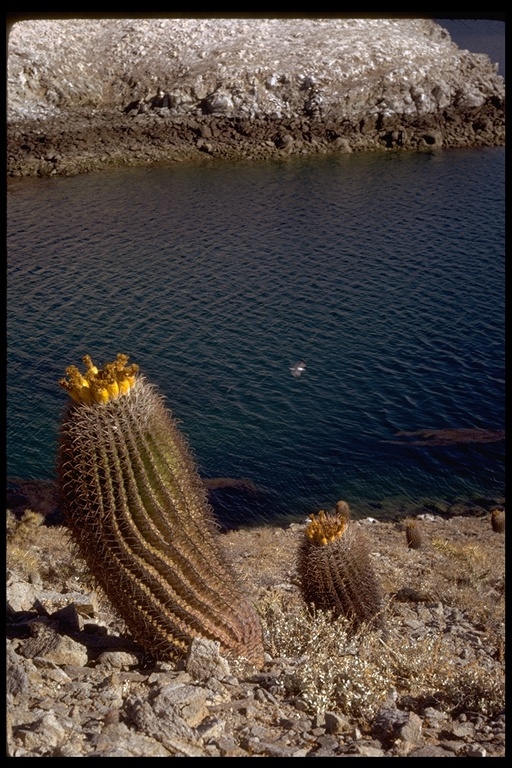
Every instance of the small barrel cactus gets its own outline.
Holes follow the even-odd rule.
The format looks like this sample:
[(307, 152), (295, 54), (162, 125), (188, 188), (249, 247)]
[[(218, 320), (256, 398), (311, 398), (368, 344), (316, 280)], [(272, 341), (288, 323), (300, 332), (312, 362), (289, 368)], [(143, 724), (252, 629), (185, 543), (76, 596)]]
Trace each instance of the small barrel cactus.
[(341, 517), (346, 518), (347, 520), (351, 519), (351, 511), (348, 503), (343, 500), (339, 500), (336, 504), (335, 510), (337, 515)]
[(414, 518), (410, 518), (405, 521), (405, 531), (407, 546), (412, 549), (419, 549), (423, 548), (425, 543), (422, 526), (418, 520)]
[(362, 529), (357, 523), (351, 521), (343, 514), (336, 513), (332, 514), (321, 510), (318, 514), (310, 516), (310, 520), (299, 548), (297, 565), (302, 595), (306, 603), (324, 611), (331, 611), (333, 617), (346, 616), (356, 628), (364, 623), (380, 629), (384, 629), (383, 608), (383, 594), (371, 562), (367, 542)]
[(491, 511), (491, 525), (494, 532), (499, 533), (505, 533), (505, 510), (501, 507), (497, 507)]
[(72, 396), (61, 423), (58, 465), (59, 489), (64, 518), (81, 555), (136, 640), (147, 653), (158, 659), (170, 659), (184, 653), (195, 636), (219, 641), (222, 653), (245, 658), (259, 667), (263, 662), (261, 626), (256, 611), (245, 596), (221, 549), (212, 510), (208, 505), (206, 492), (187, 445), (163, 399), (124, 354), (99, 370), (88, 355), (83, 358), (87, 369), (83, 376), (75, 366), (70, 366), (60, 384)]

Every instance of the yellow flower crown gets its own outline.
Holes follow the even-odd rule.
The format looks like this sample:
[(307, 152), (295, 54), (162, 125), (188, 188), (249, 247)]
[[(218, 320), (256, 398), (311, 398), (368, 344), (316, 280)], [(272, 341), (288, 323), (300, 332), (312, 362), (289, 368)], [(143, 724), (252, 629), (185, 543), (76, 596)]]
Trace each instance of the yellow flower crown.
[(75, 402), (87, 404), (97, 403), (104, 404), (128, 393), (134, 384), (139, 367), (135, 364), (127, 365), (128, 356), (124, 354), (118, 354), (115, 361), (106, 364), (100, 369), (94, 365), (89, 354), (82, 357), (87, 369), (84, 376), (75, 365), (65, 369), (67, 378), (60, 379), (59, 383), (68, 393)]
[(317, 515), (310, 515), (310, 522), (305, 532), (306, 537), (312, 542), (319, 545), (326, 545), (334, 541), (342, 536), (348, 524), (348, 517), (338, 514), (327, 514), (324, 510), (320, 510)]

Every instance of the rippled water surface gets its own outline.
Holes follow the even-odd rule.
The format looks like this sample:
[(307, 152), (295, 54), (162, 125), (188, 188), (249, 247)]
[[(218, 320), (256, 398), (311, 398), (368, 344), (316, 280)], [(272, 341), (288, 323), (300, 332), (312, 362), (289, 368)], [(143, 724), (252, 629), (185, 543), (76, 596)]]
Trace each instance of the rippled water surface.
[[(14, 181), (8, 188), (7, 395), (7, 475), (43, 479), (53, 475), (58, 424), (66, 395), (56, 384), (68, 364), (79, 364), (85, 352), (100, 364), (124, 351), (162, 391), (189, 439), (203, 476), (247, 478), (262, 490), (259, 494), (233, 493), (218, 513), (244, 522), (305, 514), (343, 499), (386, 516), (407, 502), (500, 496), (504, 491), (504, 441), (419, 445), (395, 437), (398, 431), (456, 428), (504, 429), (504, 149), (476, 149), (432, 153), (372, 154), (290, 160), (280, 163), (145, 168), (102, 172), (78, 177)], [(302, 376), (293, 376), (289, 369), (301, 359), (307, 363)]]

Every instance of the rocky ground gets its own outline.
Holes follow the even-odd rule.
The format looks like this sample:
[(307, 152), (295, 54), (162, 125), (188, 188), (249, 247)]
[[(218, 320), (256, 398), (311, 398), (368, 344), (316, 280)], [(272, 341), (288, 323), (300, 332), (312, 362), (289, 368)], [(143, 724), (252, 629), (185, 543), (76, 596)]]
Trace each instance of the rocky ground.
[(11, 29), (8, 47), (8, 90), (7, 169), (9, 176), (74, 174), (110, 166), (168, 162), (210, 162), (216, 159), (276, 159), (296, 155), (343, 152), (503, 145), (505, 140), (505, 85), (488, 56), (458, 49), (445, 29), (427, 19), (220, 19), (72, 20), (19, 22)]
[(153, 662), (133, 644), (121, 621), (99, 593), (71, 547), (66, 529), (48, 516), (50, 486), (39, 510), (19, 504), (7, 516), (7, 744), (10, 757), (266, 756), (273, 757), (504, 757), (505, 746), (504, 681), (504, 535), (492, 529), (488, 509), (477, 508), (458, 516), (419, 514), (419, 549), (407, 547), (403, 522), (362, 519), (351, 523), (363, 529), (369, 541), (373, 566), (385, 593), (385, 632), (367, 629), (351, 635), (346, 623), (320, 613), (312, 617), (301, 603), (296, 568), (296, 550), (304, 534), (305, 521), (222, 532), (221, 542), (261, 615), (266, 651), (266, 664), (260, 671), (220, 656), (215, 642), (194, 641), (187, 658), (174, 662)]

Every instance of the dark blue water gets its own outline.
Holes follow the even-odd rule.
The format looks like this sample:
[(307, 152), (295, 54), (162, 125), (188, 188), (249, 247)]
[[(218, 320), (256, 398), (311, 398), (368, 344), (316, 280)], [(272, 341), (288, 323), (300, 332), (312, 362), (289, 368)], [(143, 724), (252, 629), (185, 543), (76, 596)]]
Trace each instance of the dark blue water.
[[(124, 351), (163, 392), (188, 438), (204, 477), (248, 478), (263, 492), (223, 497), (217, 512), (240, 522), (303, 515), (344, 498), (357, 510), (385, 516), (417, 503), (498, 497), (504, 495), (504, 442), (462, 443), (442, 446), (402, 444), (394, 435), (401, 430), (460, 428), (504, 429), (504, 149), (474, 149), (432, 153), (362, 154), (258, 164), (228, 164), (194, 168), (179, 166), (108, 171), (78, 177), (14, 181), (8, 188), (8, 272), (7, 475), (40, 480), (53, 475), (58, 423), (67, 395), (56, 385), (68, 364), (79, 364), (86, 352), (100, 365)], [(298, 378), (289, 369), (300, 359), (308, 366)]]
[(501, 20), (481, 17), (486, 15), (480, 12), (480, 18), (441, 18), (434, 19), (449, 32), (451, 38), (460, 49), (465, 49), (475, 53), (484, 53), (489, 56), (493, 64), (498, 64), (498, 72), (501, 76), (505, 76), (505, 19)]

